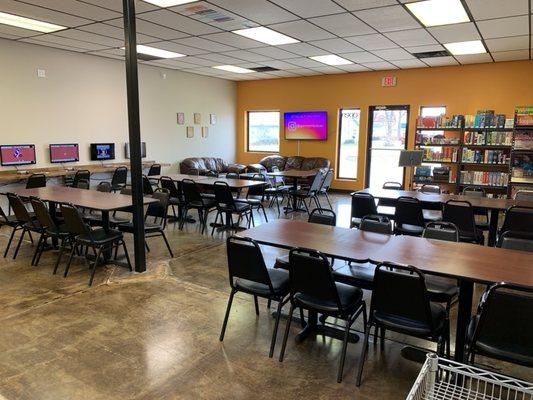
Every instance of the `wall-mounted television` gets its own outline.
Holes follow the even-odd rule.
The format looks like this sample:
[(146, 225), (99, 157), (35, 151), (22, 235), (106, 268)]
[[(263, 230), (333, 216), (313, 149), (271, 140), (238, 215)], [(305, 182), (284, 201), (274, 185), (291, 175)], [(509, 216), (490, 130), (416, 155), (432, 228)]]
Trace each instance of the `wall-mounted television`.
[(327, 121), (327, 111), (313, 111), (311, 112), (288, 112), (284, 113), (284, 123), (285, 139), (292, 140), (327, 140), (327, 134), (328, 130)]
[(78, 144), (49, 144), (50, 162), (53, 163), (75, 162), (79, 161), (79, 149)]
[(115, 159), (115, 143), (92, 143), (90, 146), (90, 156), (92, 161), (100, 161), (111, 160)]
[(15, 166), (22, 165), (35, 164), (36, 160), (35, 145), (31, 144), (27, 144), (23, 145), (1, 145), (0, 150), (1, 166)]
[[(126, 142), (124, 146), (125, 154), (125, 158), (128, 159), (130, 158), (130, 150), (129, 143)], [(141, 142), (141, 158), (146, 158), (146, 142)]]

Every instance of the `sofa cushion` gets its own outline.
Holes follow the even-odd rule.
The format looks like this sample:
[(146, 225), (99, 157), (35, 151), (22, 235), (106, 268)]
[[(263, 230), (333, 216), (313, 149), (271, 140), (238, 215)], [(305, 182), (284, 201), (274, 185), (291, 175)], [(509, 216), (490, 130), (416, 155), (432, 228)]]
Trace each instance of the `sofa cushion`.
[(277, 166), (280, 170), (284, 170), (285, 168), (286, 161), (286, 157), (285, 157), (278, 155), (272, 155), (270, 156), (264, 157), (259, 163), (265, 167), (268, 171), (272, 171), (272, 166)]
[(247, 168), (245, 165), (236, 163), (235, 164), (231, 164), (227, 165), (226, 170), (222, 172), (234, 173), (236, 173), (240, 174), (245, 172)]
[(304, 161), (304, 157), (298, 156), (288, 156), (286, 160), (285, 166), (285, 170), (300, 170), (303, 162)]
[(200, 174), (205, 174), (209, 171), (212, 171), (220, 173), (227, 172), (235, 172), (240, 173), (244, 171), (246, 167), (241, 164), (232, 164), (231, 171), (229, 171), (229, 167), (228, 163), (224, 160), (220, 158), (210, 157), (190, 157), (192, 158), (187, 158), (181, 161), (180, 166), (180, 173), (187, 174), (190, 170), (194, 169), (198, 170)]
[(264, 165), (256, 163), (257, 164), (249, 164), (246, 168), (247, 172), (253, 173), (254, 172), (258, 172), (265, 171), (266, 169), (266, 167)]

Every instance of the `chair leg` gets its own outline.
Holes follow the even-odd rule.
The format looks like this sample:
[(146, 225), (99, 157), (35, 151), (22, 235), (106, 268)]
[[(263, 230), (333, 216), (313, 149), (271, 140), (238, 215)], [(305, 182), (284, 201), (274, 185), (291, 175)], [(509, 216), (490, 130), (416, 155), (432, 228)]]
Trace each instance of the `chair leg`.
[(174, 256), (169, 243), (165, 234), (164, 231), (161, 231), (161, 234), (165, 242), (167, 248), (170, 254), (171, 258), (175, 257)]
[(92, 286), (93, 281), (96, 269), (97, 265), (98, 267), (98, 262), (100, 258), (102, 251), (102, 250), (104, 246), (100, 246), (102, 247), (99, 247), (96, 256), (91, 272), (88, 286)]
[(369, 337), (370, 335), (371, 326), (370, 324), (366, 327), (365, 332), (365, 336), (359, 361), (359, 365), (358, 370), (356, 381), (356, 386), (359, 387), (361, 383), (361, 381), (366, 354), (367, 350)]
[(35, 264), (36, 259), (43, 240), (44, 234), (41, 234), (37, 243), (37, 245), (34, 252), (31, 263), (30, 265), (34, 266)]
[(351, 317), (347, 319), (345, 327), (345, 332), (343, 340), (343, 344), (339, 362), (337, 381), (338, 383), (342, 383), (342, 378), (345, 360), (348, 341), (350, 327), (352, 323), (351, 318)]
[(332, 209), (333, 209), (329, 196), (327, 192), (324, 192), (324, 194), (326, 198), (328, 204), (331, 210)]
[[(255, 226), (255, 222), (253, 214), (253, 210), (251, 208), (250, 210), (250, 216), (251, 222), (253, 226), (254, 228)], [(248, 228), (250, 228), (250, 224), (248, 224)]]
[(4, 253), (3, 257), (6, 258), (7, 255), (12, 242), (14, 237), (14, 235), (17, 229), (15, 228), (13, 228), (11, 233), (10, 236), (9, 240)]
[(76, 247), (76, 243), (72, 243), (71, 246), (72, 247), (68, 262), (67, 263), (66, 268), (65, 266), (64, 277), (66, 278), (72, 261), (75, 251)]
[[(277, 332), (278, 330), (281, 313), (282, 308), (285, 303), (284, 303), (283, 299), (280, 299), (278, 303), (277, 312), (274, 328), (272, 336), (270, 350), (269, 354), (269, 358), (272, 358), (274, 353), (275, 346), (277, 337)], [(270, 302), (270, 298), (268, 301)]]
[(61, 239), (61, 244), (60, 244), (58, 256), (54, 267), (53, 274), (55, 275), (57, 272), (58, 267), (64, 250), (65, 243), (65, 239)]
[(13, 259), (15, 259), (17, 257), (18, 253), (19, 250), (24, 237), (27, 231), (26, 229), (23, 229), (21, 236), (19, 238), (14, 255), (13, 254)]
[(215, 232), (216, 225), (218, 221), (219, 215), (222, 215), (219, 213), (221, 212), (217, 210), (217, 215), (216, 213), (215, 221), (214, 221), (211, 233), (211, 236), (215, 235), (214, 234), (214, 230)]
[(255, 307), (256, 315), (259, 315), (259, 310), (258, 299), (256, 295), (254, 295), (254, 303)]
[(294, 306), (292, 302), (291, 303), (290, 309), (287, 321), (286, 327), (282, 344), (282, 348), (280, 353), (279, 360), (281, 362), (283, 361), (287, 342), (290, 329), (291, 322), (294, 310)]
[(266, 211), (263, 205), (261, 203), (260, 208), (261, 209), (263, 213), (265, 218), (265, 222), (269, 223), (268, 222), (268, 218), (266, 214)]
[(127, 262), (130, 271), (134, 271), (133, 270), (130, 259), (128, 251), (124, 240), (122, 240), (122, 245), (123, 249)]
[(380, 350), (383, 351), (385, 346), (385, 337), (386, 329), (383, 327), (381, 327), (380, 330)]
[(225, 315), (221, 331), (219, 338), (219, 341), (223, 341), (226, 329), (229, 316), (234, 296), (236, 292), (236, 291), (232, 289), (228, 301)]

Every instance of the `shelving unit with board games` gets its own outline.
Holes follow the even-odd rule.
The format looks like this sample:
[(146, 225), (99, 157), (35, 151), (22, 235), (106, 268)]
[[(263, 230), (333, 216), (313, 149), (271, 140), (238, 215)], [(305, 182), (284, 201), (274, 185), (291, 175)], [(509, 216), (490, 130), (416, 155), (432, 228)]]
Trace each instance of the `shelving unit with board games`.
[(533, 106), (523, 106), (515, 108), (515, 128), (513, 134), (513, 144), (511, 154), (511, 181), (508, 192), (509, 196), (513, 197), (518, 190), (533, 190)]

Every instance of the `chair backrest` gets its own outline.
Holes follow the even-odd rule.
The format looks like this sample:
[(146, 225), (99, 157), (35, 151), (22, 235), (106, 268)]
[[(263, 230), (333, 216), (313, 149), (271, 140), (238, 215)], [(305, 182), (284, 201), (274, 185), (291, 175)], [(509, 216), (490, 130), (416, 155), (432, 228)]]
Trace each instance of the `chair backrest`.
[(352, 193), (351, 208), (351, 218), (362, 218), (368, 215), (373, 215), (377, 214), (377, 209), (375, 199), (371, 194), (359, 192)]
[(385, 216), (375, 215), (368, 215), (363, 217), (359, 226), (359, 229), (363, 231), (378, 233), (382, 234), (391, 235), (392, 233), (392, 224), (389, 218)]
[(401, 183), (397, 182), (385, 182), (382, 187), (383, 189), (394, 190), (401, 190), (403, 189), (403, 185)]
[(196, 183), (196, 182), (190, 179), (183, 179), (181, 183), (181, 187), (183, 192), (184, 198), (186, 203), (197, 202), (203, 203), (203, 199)]
[(166, 226), (166, 222), (168, 211), (168, 206), (170, 195), (168, 191), (164, 189), (158, 189), (150, 196), (159, 201), (155, 203), (150, 203), (147, 208), (145, 215), (145, 219), (149, 217), (153, 217), (155, 223), (161, 223), (163, 228)]
[(515, 194), (515, 195), (514, 199), (520, 201), (533, 201), (533, 190), (518, 190)]
[[(148, 177), (149, 176), (143, 175), (142, 179), (143, 187), (143, 194), (146, 195), (152, 195), (154, 192), (150, 181)], [(156, 174), (154, 175), (158, 175), (160, 174)]]
[(34, 197), (33, 196), (30, 200), (37, 219), (43, 228), (55, 228), (56, 224), (52, 218), (46, 205), (41, 199)]
[(26, 184), (26, 189), (28, 189), (46, 187), (46, 177), (44, 174), (38, 173), (37, 174), (33, 174), (28, 177)]
[(73, 187), (79, 187), (79, 182), (82, 180), (89, 182), (90, 182), (90, 178), (91, 174), (89, 170), (77, 170), (74, 176), (72, 184)]
[[(247, 196), (259, 196), (263, 197), (265, 193), (265, 186), (267, 185), (259, 185), (255, 186), (248, 187), (248, 191)], [(251, 180), (266, 182), (266, 176), (260, 173), (257, 173), (252, 176)]]
[(162, 176), (159, 181), (159, 184), (161, 188), (168, 190), (170, 197), (174, 198), (178, 198), (182, 196), (178, 188), (175, 183), (170, 177), (166, 176)]
[(447, 241), (458, 242), (459, 240), (459, 231), (456, 225), (450, 222), (429, 222), (426, 226), (423, 232), (423, 237), (429, 239), (434, 239)]
[(430, 193), (441, 194), (441, 190), (440, 186), (437, 185), (423, 184), (420, 190), (423, 193)]
[(308, 249), (297, 248), (290, 250), (289, 257), (289, 274), (291, 295), (293, 296), (299, 293), (322, 301), (329, 302), (337, 306), (338, 310), (342, 312), (342, 307), (329, 262), (323, 254), (317, 251)]
[(235, 209), (235, 202), (229, 186), (226, 182), (220, 181), (215, 181), (213, 186), (214, 190), (215, 198), (216, 201), (219, 206), (223, 206)]
[(429, 297), (426, 288), (424, 275), (415, 267), (385, 262), (378, 265), (375, 270), (370, 312), (371, 317), (392, 318), (408, 322), (428, 331), (433, 331), (434, 326), (431, 313)]
[(234, 236), (229, 236), (226, 242), (227, 248), (228, 269), (229, 271), (230, 286), (233, 288), (235, 284), (235, 279), (243, 279), (259, 283), (268, 286), (273, 294), (273, 289), (270, 277), (267, 270), (262, 253), (258, 244), (253, 239)]
[(336, 215), (333, 210), (320, 208), (314, 208), (311, 212), (308, 218), (308, 223), (314, 223), (332, 226), (336, 226)]
[(402, 196), (397, 199), (395, 210), (395, 214), (394, 221), (399, 225), (406, 224), (418, 226), (425, 226), (421, 202), (417, 199), (412, 197)]
[(321, 185), (319, 190), (322, 192), (327, 192), (329, 189), (332, 183), (333, 179), (333, 169), (328, 169), (328, 170), (324, 176), (323, 181), (322, 179)]
[[(284, 180), (282, 176), (277, 176), (275, 175), (270, 177), (272, 186), (276, 187), (284, 184)], [(271, 171), (272, 172), (278, 172), (280, 171), (278, 166), (272, 166)]]
[(97, 186), (97, 191), (102, 192), (108, 193), (111, 192), (111, 184), (108, 182), (102, 181), (104, 182), (100, 182)]
[(497, 354), (490, 354), (494, 357), (524, 365), (533, 366), (533, 353), (531, 345), (533, 341), (533, 288), (519, 287), (503, 283), (499, 283), (490, 287), (483, 296), (478, 308), (478, 320), (472, 338), (472, 343), (481, 342), (484, 348), (491, 348), (498, 349)]
[(522, 232), (533, 233), (533, 208), (529, 207), (517, 206), (513, 206), (506, 210), (505, 217), (501, 230), (502, 232), (509, 231), (515, 231)]
[(479, 198), (480, 197), (486, 197), (486, 193), (484, 189), (478, 187), (468, 186), (463, 189), (463, 190), (462, 194), (466, 196)]
[(127, 167), (122, 166), (116, 168), (113, 174), (111, 182), (112, 185), (121, 185), (126, 184), (128, 171)]
[(30, 215), (23, 202), (19, 196), (13, 193), (8, 193), (7, 195), (9, 203), (14, 213), (17, 220), (24, 223), (32, 222)]
[(326, 171), (320, 170), (318, 170), (316, 175), (313, 178), (309, 187), (308, 193), (312, 195), (313, 194), (317, 193), (320, 189), (323, 181), (325, 177)]
[(60, 204), (61, 212), (64, 219), (64, 225), (67, 232), (74, 235), (78, 235), (83, 234), (90, 233), (90, 228), (83, 220), (82, 214), (80, 212), (74, 205), (68, 204)]
[(152, 164), (149, 169), (147, 175), (149, 176), (160, 175), (161, 173), (161, 165), (159, 164)]
[(443, 206), (442, 220), (445, 222), (450, 222), (456, 225), (456, 226), (460, 232), (475, 234), (476, 230), (476, 223), (474, 214), (474, 210), (470, 202), (466, 201), (448, 200)]
[(501, 234), (499, 238), (497, 243), (497, 247), (515, 250), (533, 252), (533, 234), (529, 233), (510, 231), (506, 231)]
[(90, 189), (90, 186), (89, 181), (84, 179), (80, 179), (74, 187), (81, 189), (85, 189), (86, 190)]
[(226, 175), (226, 179), (239, 179), (239, 174), (234, 172), (228, 172)]

